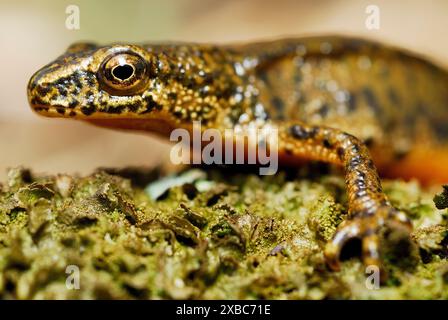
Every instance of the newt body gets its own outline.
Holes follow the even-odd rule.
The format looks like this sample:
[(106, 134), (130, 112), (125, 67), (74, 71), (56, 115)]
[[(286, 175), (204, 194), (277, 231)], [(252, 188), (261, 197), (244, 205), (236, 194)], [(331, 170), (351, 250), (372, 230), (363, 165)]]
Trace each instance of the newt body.
[(425, 60), (400, 50), (363, 40), (339, 37), (315, 37), (299, 39), (290, 39), (244, 45), (167, 44), (149, 45), (108, 45), (78, 44), (71, 46), (65, 54), (40, 70), (31, 78), (28, 88), (29, 101), (35, 111), (45, 116), (64, 117), (84, 120), (100, 126), (154, 132), (166, 135), (176, 128), (192, 129), (192, 121), (201, 121), (203, 128), (214, 128), (222, 131), (229, 128), (245, 129), (250, 125), (276, 127), (279, 132), (279, 153), (281, 163), (297, 164), (304, 159), (319, 160), (340, 165), (344, 167), (351, 219), (341, 224), (325, 251), (328, 263), (334, 269), (339, 269), (339, 254), (345, 243), (352, 238), (362, 238), (363, 256), (365, 264), (380, 265), (378, 230), (388, 223), (409, 230), (411, 226), (405, 215), (392, 207), (383, 192), (376, 165), (384, 175), (418, 178), (423, 181), (448, 182), (448, 73)]

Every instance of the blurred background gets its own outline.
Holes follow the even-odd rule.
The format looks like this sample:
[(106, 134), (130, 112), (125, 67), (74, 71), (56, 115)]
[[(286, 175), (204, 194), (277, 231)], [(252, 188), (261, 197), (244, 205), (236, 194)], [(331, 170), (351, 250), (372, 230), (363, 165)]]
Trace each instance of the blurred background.
[[(283, 36), (298, 36), (314, 34), (341, 34), (363, 36), (400, 46), (420, 53), (447, 67), (448, 49), (448, 0), (423, 1), (419, 0), (315, 0), (311, 1), (291, 0), (150, 0), (107, 1), (43, 0), (30, 1), (18, 0), (0, 0), (0, 55), (1, 59), (0, 94), (0, 180), (4, 180), (6, 168), (21, 165), (32, 168), (36, 172), (61, 173), (88, 173), (100, 166), (151, 166), (167, 159), (170, 145), (153, 137), (97, 128), (84, 123), (71, 120), (42, 118), (31, 112), (27, 102), (26, 89), (27, 81), (35, 71), (63, 52), (70, 43), (82, 40), (89, 40), (103, 43), (119, 41), (142, 42), (173, 40), (204, 42), (222, 42), (272, 38)], [(369, 30), (365, 27), (366, 7), (373, 4), (380, 8), (380, 30)], [(80, 30), (68, 30), (65, 25), (67, 16), (66, 7), (70, 5), (77, 5), (80, 9)]]

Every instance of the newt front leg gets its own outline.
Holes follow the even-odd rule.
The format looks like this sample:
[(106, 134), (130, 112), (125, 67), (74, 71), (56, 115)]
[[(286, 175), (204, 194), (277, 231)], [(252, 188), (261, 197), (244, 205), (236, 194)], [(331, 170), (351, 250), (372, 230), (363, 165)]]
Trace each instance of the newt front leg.
[(374, 265), (381, 267), (379, 240), (378, 234), (381, 227), (386, 226), (405, 228), (409, 233), (412, 227), (411, 223), (404, 213), (392, 207), (383, 191), (377, 171), (366, 146), (357, 138), (338, 129), (294, 123), (286, 125), (280, 134), (280, 149), (295, 157), (305, 157), (309, 159), (329, 162), (343, 166), (345, 173), (345, 180), (347, 188), (350, 220), (342, 222), (332, 239), (327, 245), (325, 251), (325, 256), (329, 266), (334, 270), (340, 270), (339, 258), (341, 250), (348, 240), (358, 237), (362, 242), (362, 256), (365, 265)]

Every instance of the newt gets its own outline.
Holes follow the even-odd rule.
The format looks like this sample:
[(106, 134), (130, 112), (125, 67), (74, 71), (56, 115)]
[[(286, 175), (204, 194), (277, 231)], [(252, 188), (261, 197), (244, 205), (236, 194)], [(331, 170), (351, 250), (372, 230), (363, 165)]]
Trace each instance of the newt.
[(330, 268), (339, 271), (341, 250), (350, 239), (361, 239), (362, 257), (365, 265), (381, 266), (380, 231), (383, 227), (401, 228), (410, 234), (412, 225), (406, 214), (393, 207), (383, 191), (379, 174), (386, 177), (416, 178), (425, 183), (448, 181), (448, 72), (417, 55), (398, 48), (367, 40), (337, 36), (324, 36), (227, 45), (185, 43), (96, 45), (91, 43), (76, 43), (58, 58), (35, 73), (28, 83), (28, 99), (33, 110), (43, 116), (79, 119), (102, 127), (152, 132), (167, 136), (173, 129), (184, 128), (191, 130), (193, 121), (201, 121), (202, 127), (221, 130), (238, 128), (242, 131), (250, 125), (275, 127), (278, 131), (279, 163), (286, 165), (298, 165), (304, 161), (315, 160), (337, 165), (344, 170), (348, 200), (349, 218), (342, 222), (323, 251)]

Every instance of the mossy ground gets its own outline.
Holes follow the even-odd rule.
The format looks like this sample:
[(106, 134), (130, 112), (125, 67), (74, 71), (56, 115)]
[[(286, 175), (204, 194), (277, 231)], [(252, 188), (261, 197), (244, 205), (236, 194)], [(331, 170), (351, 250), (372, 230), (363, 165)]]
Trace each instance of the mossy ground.
[[(274, 176), (260, 177), (254, 174), (213, 169), (205, 171), (195, 169), (196, 179), (170, 188), (152, 200), (143, 187), (150, 181), (152, 190), (161, 180), (158, 170), (144, 173), (125, 170), (99, 171), (87, 177), (33, 175), (26, 169), (12, 169), (0, 192), (0, 299), (86, 299), (95, 298), (156, 299), (448, 299), (448, 239), (447, 210), (437, 210), (432, 200), (434, 193), (423, 189), (415, 182), (385, 181), (385, 189), (394, 205), (408, 214), (414, 223), (413, 243), (404, 240), (397, 232), (385, 230), (383, 245), (388, 278), (378, 291), (366, 288), (366, 271), (356, 254), (356, 245), (348, 246), (344, 253), (347, 258), (340, 272), (332, 272), (326, 267), (322, 252), (325, 244), (347, 213), (343, 178), (337, 174), (311, 176), (282, 172)], [(66, 285), (68, 265), (78, 266), (80, 273), (80, 290), (69, 290)]]

